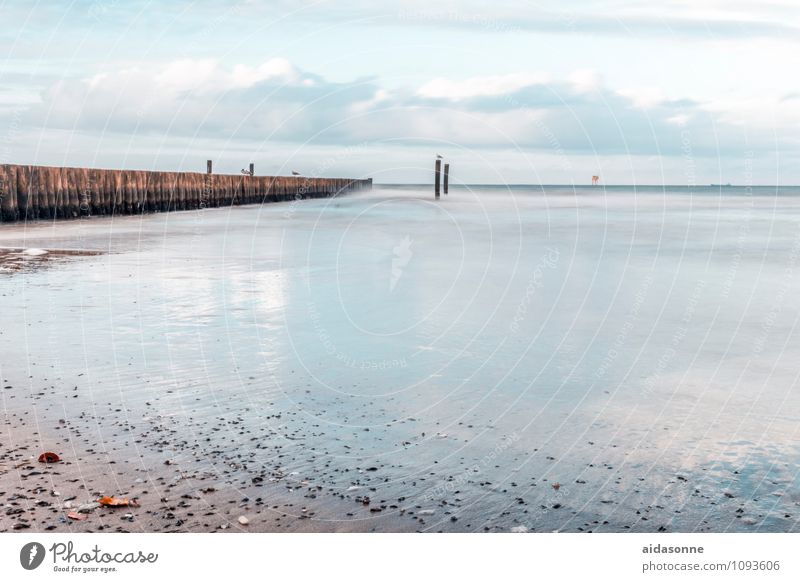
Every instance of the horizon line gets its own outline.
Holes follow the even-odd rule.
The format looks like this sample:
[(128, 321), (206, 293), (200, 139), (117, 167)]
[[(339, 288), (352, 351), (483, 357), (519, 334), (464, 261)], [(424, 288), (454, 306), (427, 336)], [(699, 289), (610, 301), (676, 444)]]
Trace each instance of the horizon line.
[[(489, 186), (496, 187), (585, 187), (599, 189), (611, 187), (651, 187), (714, 188), (779, 188), (800, 187), (800, 184), (710, 184), (666, 184), (662, 183), (644, 184), (606, 184), (594, 185), (582, 183), (578, 184), (572, 183), (486, 183), (454, 184), (450, 183), (450, 188), (485, 187)], [(433, 183), (401, 182), (391, 182), (387, 183), (373, 183), (373, 187), (388, 186), (410, 186), (433, 187)]]

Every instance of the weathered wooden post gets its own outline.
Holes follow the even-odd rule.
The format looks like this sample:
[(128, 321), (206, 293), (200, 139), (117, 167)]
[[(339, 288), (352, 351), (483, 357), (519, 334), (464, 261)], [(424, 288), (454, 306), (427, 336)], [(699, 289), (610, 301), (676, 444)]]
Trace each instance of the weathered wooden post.
[(254, 176), (254, 163), (250, 163), (249, 166), (249, 174), (250, 176)]
[(441, 160), (437, 159), (435, 163), (435, 198), (438, 199), (440, 198), (440, 184), (441, 164)]
[(212, 174), (212, 160), (207, 160), (207, 174)]
[(450, 165), (451, 164), (448, 163), (444, 164), (444, 179), (443, 190), (445, 195), (449, 194), (448, 193), (449, 177), (449, 169)]

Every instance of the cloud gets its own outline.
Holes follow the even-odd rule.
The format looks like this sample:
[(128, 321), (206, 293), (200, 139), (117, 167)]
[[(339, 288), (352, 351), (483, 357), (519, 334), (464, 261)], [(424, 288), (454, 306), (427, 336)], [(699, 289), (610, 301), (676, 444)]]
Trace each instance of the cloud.
[(464, 80), (452, 80), (445, 78), (437, 78), (426, 83), (416, 91), (416, 95), (424, 98), (445, 99), (456, 101), (478, 97), (505, 95), (529, 86), (543, 84), (549, 80), (549, 76), (542, 74), (519, 73), (499, 76), (474, 77)]
[(304, 70), (283, 58), (271, 58), (257, 65), (225, 64), (213, 59), (184, 59), (105, 71), (80, 79), (60, 79), (43, 92), (39, 103), (30, 103), (20, 125), (95, 137), (99, 143), (151, 143), (154, 137), (166, 148), (191, 150), (193, 143), (214, 142), (229, 150), (238, 142), (268, 150), (271, 144), (287, 144), (343, 147), (364, 142), (377, 146), (431, 147), (440, 143), (467, 150), (516, 150), (547, 156), (685, 156), (688, 139), (692, 156), (741, 158), (745, 150), (795, 151), (799, 145), (793, 137), (800, 122), (800, 99), (774, 99), (765, 115), (763, 103), (752, 101), (707, 102), (670, 98), (657, 88), (631, 87), (617, 90), (607, 87), (598, 72), (584, 69), (557, 79), (536, 71), (458, 79), (439, 77), (408, 87), (386, 87), (373, 77), (338, 83)]
[(360, 101), (374, 98), (380, 89), (366, 80), (342, 84), (328, 82), (317, 76), (301, 71), (283, 58), (272, 58), (257, 66), (237, 64), (229, 68), (214, 60), (182, 59), (159, 65), (139, 66), (100, 73), (85, 79), (61, 79), (46, 90), (40, 104), (29, 111), (29, 121), (52, 128), (73, 129), (101, 132), (160, 133), (176, 136), (252, 137), (308, 139), (315, 132), (341, 119), (349, 106)]
[(613, 8), (613, 15), (608, 15), (608, 7), (599, 2), (573, 2), (552, 6), (544, 6), (523, 1), (492, 5), (488, 11), (484, 2), (467, 0), (432, 8), (429, 2), (404, 1), (394, 15), (378, 8), (372, 10), (377, 23), (388, 24), (403, 24), (444, 28), (462, 28), (477, 32), (609, 35), (627, 37), (644, 37), (661, 36), (703, 40), (755, 38), (784, 39), (797, 42), (799, 30), (796, 8), (788, 4), (773, 3), (767, 6), (762, 2), (742, 1), (732, 6), (730, 2), (688, 2), (677, 0), (660, 2), (655, 10), (640, 2), (616, 2)]

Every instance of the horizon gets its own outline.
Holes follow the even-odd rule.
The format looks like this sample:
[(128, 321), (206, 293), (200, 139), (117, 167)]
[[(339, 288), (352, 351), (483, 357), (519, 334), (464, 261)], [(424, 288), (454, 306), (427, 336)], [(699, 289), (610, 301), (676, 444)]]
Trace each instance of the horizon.
[[(754, 181), (750, 183), (695, 183), (691, 184), (681, 183), (658, 182), (646, 183), (606, 183), (601, 180), (598, 184), (571, 182), (472, 182), (468, 183), (451, 181), (450, 188), (489, 187), (584, 187), (597, 189), (607, 187), (690, 188), (709, 188), (713, 187), (728, 188), (791, 188), (800, 187), (800, 183), (794, 184), (759, 183)], [(66, 167), (70, 168), (96, 170), (110, 170), (154, 172), (172, 172), (206, 174), (201, 170), (190, 170), (158, 169), (134, 167), (119, 168), (111, 166), (63, 166), (9, 162), (3, 162), (4, 165), (21, 166), (34, 166), (49, 168)], [(433, 181), (434, 169), (430, 168), (431, 180), (427, 182), (373, 182), (374, 186), (406, 186), (431, 187)], [(299, 174), (294, 177), (311, 179), (352, 178), (350, 179), (373, 178), (371, 176), (311, 175)], [(255, 177), (291, 177), (291, 174), (266, 174), (255, 172)], [(227, 171), (219, 172), (215, 170), (214, 175), (241, 175), (241, 171)]]

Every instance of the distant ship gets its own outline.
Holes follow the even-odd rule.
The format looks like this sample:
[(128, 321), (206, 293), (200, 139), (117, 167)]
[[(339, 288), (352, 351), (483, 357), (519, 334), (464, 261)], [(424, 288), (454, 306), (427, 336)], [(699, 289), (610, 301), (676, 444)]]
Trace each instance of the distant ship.
[(709, 185), (712, 187), (731, 187), (731, 185), (730, 183), (722, 184), (713, 184), (713, 183)]

